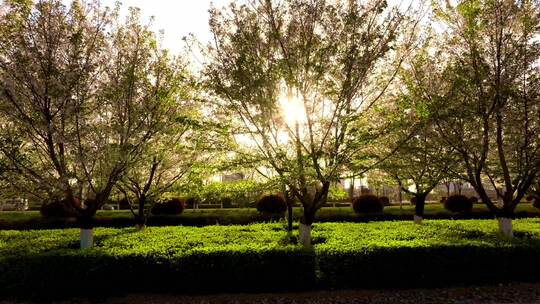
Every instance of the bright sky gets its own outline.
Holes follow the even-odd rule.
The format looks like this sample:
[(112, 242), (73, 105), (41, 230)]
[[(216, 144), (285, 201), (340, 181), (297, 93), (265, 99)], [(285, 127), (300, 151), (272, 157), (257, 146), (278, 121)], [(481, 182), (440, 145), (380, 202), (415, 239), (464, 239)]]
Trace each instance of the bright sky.
[[(153, 24), (153, 30), (164, 30), (164, 46), (170, 49), (174, 52), (178, 52), (183, 46), (181, 38), (191, 33), (195, 34), (198, 39), (203, 42), (209, 41), (211, 37), (208, 24), (208, 10), (211, 4), (217, 7), (225, 6), (231, 0), (130, 0), (122, 0), (122, 12), (126, 12), (128, 7), (137, 7), (141, 9), (141, 14), (146, 22), (151, 16), (155, 17)], [(113, 7), (118, 0), (101, 0), (102, 4)]]

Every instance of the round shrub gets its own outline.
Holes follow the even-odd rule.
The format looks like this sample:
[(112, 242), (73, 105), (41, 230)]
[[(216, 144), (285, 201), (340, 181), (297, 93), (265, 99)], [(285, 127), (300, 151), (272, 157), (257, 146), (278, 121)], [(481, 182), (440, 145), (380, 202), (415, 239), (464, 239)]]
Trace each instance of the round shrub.
[(256, 207), (259, 212), (273, 214), (283, 213), (287, 210), (287, 205), (285, 199), (281, 195), (277, 195), (273, 194), (274, 195), (266, 195), (260, 198), (256, 203)]
[(444, 205), (447, 199), (447, 197), (441, 197), (440, 202), (440, 203)]
[(540, 209), (540, 197), (538, 196), (531, 195), (531, 199), (533, 207)]
[(194, 208), (200, 203), (198, 199), (194, 197), (189, 197), (185, 202), (185, 207), (193, 209)]
[(185, 200), (181, 198), (171, 198), (171, 199), (155, 204), (151, 212), (155, 215), (172, 215), (181, 214), (183, 211), (185, 207)]
[(416, 197), (412, 197), (410, 200), (411, 205), (416, 205), (417, 199)]
[(381, 196), (380, 198), (379, 196), (379, 200), (383, 205), (384, 206), (389, 206), (390, 204), (390, 200), (389, 198), (385, 196)]
[(223, 208), (233, 208), (232, 199), (229, 197), (225, 197), (221, 199), (221, 203)]
[(463, 195), (452, 195), (446, 200), (445, 205), (445, 209), (446, 209), (452, 212), (460, 212), (460, 213), (473, 211), (472, 210), (473, 204), (469, 198)]
[(476, 196), (472, 196), (468, 199), (470, 200), (472, 204), (476, 204), (480, 201), (479, 200)]
[(78, 214), (74, 208), (81, 206), (80, 201), (76, 198), (74, 198), (71, 204), (72, 208), (69, 207), (69, 203), (67, 199), (57, 200), (48, 203), (42, 204), (40, 211), (41, 215), (45, 217), (59, 218), (70, 217), (76, 217)]
[(367, 213), (382, 212), (384, 207), (383, 204), (378, 197), (374, 195), (366, 194), (367, 195), (362, 195), (355, 199), (354, 199), (352, 204), (353, 208), (356, 213)]
[(127, 198), (126, 199), (125, 197), (118, 201), (119, 209), (122, 210), (130, 210), (130, 203)]

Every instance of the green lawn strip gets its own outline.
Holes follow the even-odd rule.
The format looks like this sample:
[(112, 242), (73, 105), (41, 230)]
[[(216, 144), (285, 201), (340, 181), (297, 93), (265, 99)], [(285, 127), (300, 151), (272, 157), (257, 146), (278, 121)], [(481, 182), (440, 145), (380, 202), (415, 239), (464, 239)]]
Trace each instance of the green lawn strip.
[(366, 223), (319, 223), (314, 226), (313, 237), (315, 245), (310, 250), (291, 244), (282, 224), (256, 224), (243, 226), (169, 227), (150, 227), (141, 233), (131, 229), (95, 228), (96, 248), (82, 252), (77, 249), (78, 233), (77, 229), (20, 231), (0, 231), (0, 289), (8, 293), (20, 291), (30, 286), (37, 293), (61, 292), (86, 293), (92, 288), (112, 292), (158, 291), (181, 292), (262, 291), (320, 288), (431, 286), (472, 283), (499, 282), (510, 280), (540, 280), (540, 219), (523, 219), (514, 221), (516, 239), (509, 241), (499, 237), (495, 220), (427, 220), (421, 228), (409, 222), (394, 221)]

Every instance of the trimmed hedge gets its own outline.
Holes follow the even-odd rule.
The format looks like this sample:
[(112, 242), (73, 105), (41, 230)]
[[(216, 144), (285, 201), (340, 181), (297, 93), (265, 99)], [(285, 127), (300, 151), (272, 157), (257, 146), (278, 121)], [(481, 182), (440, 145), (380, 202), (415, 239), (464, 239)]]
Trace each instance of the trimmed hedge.
[(346, 223), (315, 224), (313, 232), (314, 247), (310, 250), (289, 242), (283, 224), (260, 224), (245, 226), (174, 227), (152, 228), (137, 233), (132, 229), (95, 229), (96, 248), (84, 251), (78, 250), (78, 230), (19, 231), (0, 231), (0, 294), (33, 293), (37, 295), (49, 295), (94, 294), (136, 292), (191, 292), (286, 291), (322, 288), (443, 286), (447, 284), (498, 283), (520, 280), (539, 281), (540, 219), (514, 220), (516, 238), (510, 241), (498, 236), (496, 220), (454, 221), (425, 221), (420, 228), (409, 222), (383, 222), (362, 224)]
[[(147, 226), (171, 226), (182, 225), (186, 226), (229, 225), (243, 225), (257, 223), (274, 222), (283, 219), (283, 214), (276, 215), (259, 213), (255, 208), (249, 209), (229, 209), (185, 210), (181, 215), (152, 215), (148, 218)], [(351, 207), (323, 208), (316, 213), (316, 222), (352, 222), (393, 221), (399, 220), (412, 221), (415, 208), (409, 205), (404, 205), (401, 211), (398, 206), (385, 207), (383, 213), (365, 213), (357, 214)], [(0, 212), (0, 230), (73, 228), (78, 226), (75, 219), (65, 218), (42, 218), (38, 212)], [(453, 213), (445, 210), (443, 205), (437, 204), (426, 204), (424, 218), (429, 219), (494, 219), (494, 215), (483, 205), (476, 205), (471, 213)], [(98, 211), (94, 223), (96, 227), (133, 227), (136, 223), (130, 211)], [(515, 218), (534, 218), (540, 217), (540, 209), (536, 209), (532, 204), (520, 204), (516, 207)], [(302, 208), (293, 208), (293, 218), (296, 222), (302, 215)]]

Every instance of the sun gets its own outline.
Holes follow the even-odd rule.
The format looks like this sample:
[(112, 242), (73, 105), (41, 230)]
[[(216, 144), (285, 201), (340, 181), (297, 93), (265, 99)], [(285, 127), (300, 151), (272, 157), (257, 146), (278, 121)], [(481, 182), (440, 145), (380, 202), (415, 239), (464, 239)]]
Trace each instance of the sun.
[(305, 123), (307, 119), (304, 102), (301, 96), (297, 90), (282, 86), (280, 92), (279, 105), (280, 103), (281, 113), (282, 117), (289, 128), (294, 128), (297, 124), (301, 125)]

